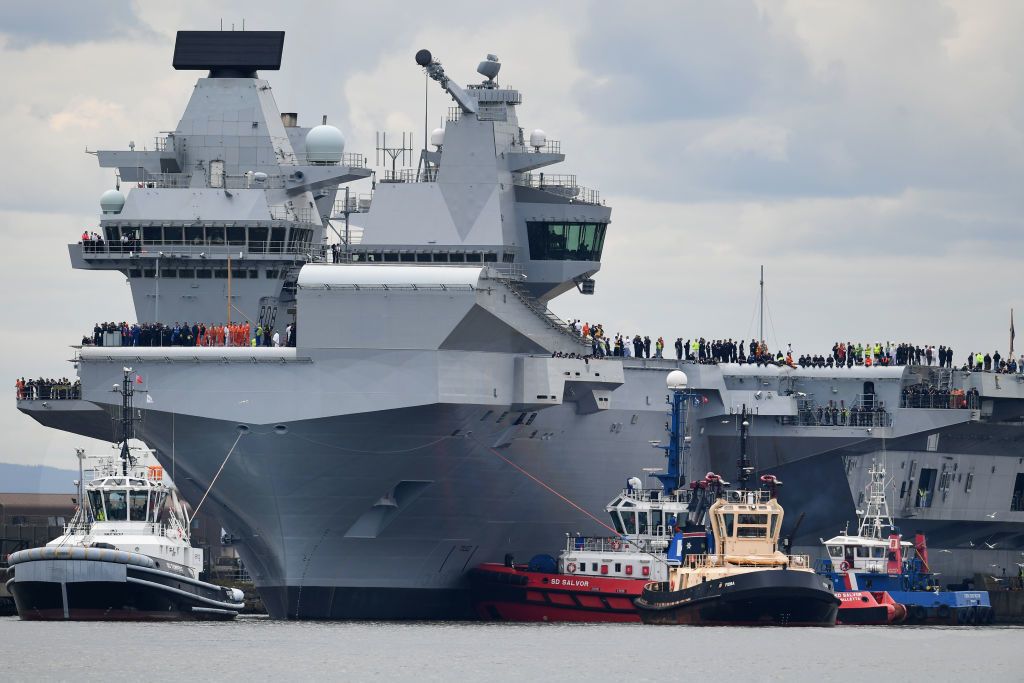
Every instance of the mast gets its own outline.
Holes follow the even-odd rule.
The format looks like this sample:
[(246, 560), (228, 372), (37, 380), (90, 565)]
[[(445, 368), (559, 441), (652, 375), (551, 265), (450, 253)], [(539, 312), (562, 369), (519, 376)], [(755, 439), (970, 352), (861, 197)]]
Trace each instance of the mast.
[(747, 455), (747, 431), (749, 426), (748, 413), (744, 403), (742, 407), (740, 430), (740, 457), (738, 461), (739, 477), (739, 490), (746, 490), (748, 481), (753, 471), (753, 469)]
[(129, 462), (135, 463), (129, 451), (129, 439), (134, 437), (132, 428), (134, 417), (132, 411), (132, 399), (134, 392), (130, 376), (133, 368), (123, 367), (124, 374), (121, 388), (122, 402), (121, 427), (121, 448), (120, 457), (122, 461), (122, 474), (127, 477)]
[(760, 282), (759, 311), (759, 336), (758, 343), (760, 344), (764, 342), (764, 266), (761, 264), (760, 271)]
[(868, 504), (860, 519), (858, 535), (862, 537), (879, 539), (883, 538), (882, 530), (885, 526), (892, 532), (896, 531), (888, 507), (885, 489), (885, 478), (886, 472), (883, 464), (873, 462), (869, 472), (871, 478), (869, 487)]
[(76, 515), (78, 518), (78, 524), (75, 524), (73, 518), (72, 523), (74, 527), (83, 526), (88, 523), (88, 516), (86, 513), (86, 504), (84, 500), (84, 467), (83, 462), (85, 455), (85, 450), (80, 447), (75, 449), (79, 470), (79, 476), (77, 484), (78, 502), (78, 508)]
[(683, 479), (682, 462), (682, 456), (687, 447), (685, 440), (685, 425), (688, 394), (686, 393), (687, 381), (686, 374), (680, 370), (676, 370), (669, 373), (666, 384), (672, 393), (667, 400), (671, 405), (670, 421), (667, 425), (669, 429), (669, 442), (667, 446), (661, 446), (666, 452), (668, 461), (666, 474), (655, 475), (661, 482), (665, 494), (671, 494), (681, 487)]

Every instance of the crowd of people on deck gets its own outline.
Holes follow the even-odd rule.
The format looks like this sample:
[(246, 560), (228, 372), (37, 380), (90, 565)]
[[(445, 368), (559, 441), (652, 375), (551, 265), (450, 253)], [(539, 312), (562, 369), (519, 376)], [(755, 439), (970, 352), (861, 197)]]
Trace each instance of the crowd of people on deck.
[(158, 347), (162, 346), (209, 347), (295, 347), (297, 337), (297, 325), (293, 323), (286, 326), (283, 334), (272, 326), (259, 323), (254, 326), (250, 322), (214, 324), (175, 322), (173, 326), (160, 323), (119, 323), (108, 322), (95, 324), (92, 336), (83, 336), (82, 346)]
[(848, 408), (844, 401), (830, 401), (826, 406), (804, 406), (797, 412), (798, 424), (806, 426), (861, 426), (865, 427), (882, 426), (889, 426), (891, 422), (891, 416), (885, 407), (884, 402), (880, 401), (872, 405), (854, 405)]
[(80, 242), (85, 253), (104, 253), (109, 250), (112, 253), (126, 253), (134, 251), (139, 251), (141, 244), (140, 240), (134, 235), (129, 235), (127, 231), (122, 233), (119, 241), (106, 242), (101, 234), (86, 230), (81, 234)]
[(77, 399), (81, 397), (81, 381), (76, 379), (73, 383), (69, 378), (54, 379), (50, 378), (27, 379), (23, 377), (16, 380), (16, 395), (18, 399), (37, 400)]
[(902, 406), (912, 408), (970, 408), (977, 409), (980, 396), (976, 388), (965, 390), (957, 388), (946, 388), (925, 384), (920, 384), (902, 388)]
[[(677, 337), (674, 343), (675, 359), (707, 364), (729, 363), (784, 366), (807, 368), (824, 368), (921, 365), (954, 369), (954, 352), (952, 346), (917, 345), (909, 343), (873, 343), (835, 342), (829, 354), (802, 354), (795, 358), (792, 346), (772, 352), (765, 341), (749, 340), (691, 338)], [(571, 329), (591, 346), (591, 358), (609, 357), (664, 358), (665, 344), (664, 338), (660, 336), (653, 340), (647, 335), (611, 335), (605, 332), (603, 325), (576, 320), (570, 323)], [(1024, 353), (1018, 358), (1003, 358), (997, 350), (994, 354), (970, 353), (966, 362), (960, 369), (965, 370), (1004, 373), (1024, 373)]]

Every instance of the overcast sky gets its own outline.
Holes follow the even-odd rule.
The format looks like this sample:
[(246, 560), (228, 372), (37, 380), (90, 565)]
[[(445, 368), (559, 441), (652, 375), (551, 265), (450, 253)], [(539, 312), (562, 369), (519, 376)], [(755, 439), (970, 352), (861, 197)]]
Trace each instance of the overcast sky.
[[(1020, 308), (1024, 160), (1024, 3), (979, 0), (911, 2), (733, 1), (620, 3), (602, 2), (393, 2), (311, 3), (255, 0), (213, 3), (54, 2), (0, 4), (0, 67), (6, 87), (0, 119), (6, 162), (0, 169), (1, 264), (7, 292), (2, 370), (13, 390), (0, 418), (0, 460), (74, 467), (73, 447), (85, 440), (43, 429), (14, 409), (14, 377), (72, 375), (70, 346), (98, 319), (132, 320), (133, 310), (123, 276), (71, 270), (66, 245), (98, 221), (98, 197), (114, 180), (85, 150), (148, 145), (160, 131), (174, 129), (198, 74), (170, 69), (175, 30), (231, 28), (287, 30), (282, 70), (268, 73), (280, 110), (297, 111), (306, 126), (325, 114), (347, 137), (349, 149), (373, 157), (375, 131), (413, 131), (421, 145), (423, 77), (412, 55), (427, 46), (459, 82), (478, 81), (474, 66), (490, 51), (501, 57), (501, 82), (524, 92), (520, 123), (560, 141), (568, 160), (556, 172), (577, 174), (581, 183), (599, 189), (613, 210), (596, 296), (564, 295), (552, 307), (563, 317), (602, 322), (610, 333), (746, 338), (756, 332), (758, 266), (767, 268), (768, 342), (824, 354), (836, 339), (952, 344), (959, 364), (969, 350), (1007, 351), (1010, 307)], [(431, 128), (451, 104), (436, 86), (429, 95)]]

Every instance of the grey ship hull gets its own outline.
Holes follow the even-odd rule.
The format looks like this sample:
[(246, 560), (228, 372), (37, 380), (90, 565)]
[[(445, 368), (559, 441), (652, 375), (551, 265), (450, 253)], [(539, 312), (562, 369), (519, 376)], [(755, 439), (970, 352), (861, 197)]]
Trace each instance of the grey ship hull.
[[(663, 372), (675, 362), (628, 362), (623, 384), (615, 393), (626, 406), (584, 415), (570, 402), (531, 412), (512, 410), (512, 404), (443, 403), (253, 425), (240, 435), (238, 420), (209, 418), (144, 409), (140, 436), (153, 447), (189, 501), (198, 501), (234, 444), (234, 449), (205, 504), (231, 534), (272, 616), (293, 618), (470, 618), (464, 573), (478, 562), (499, 560), (508, 552), (524, 560), (537, 553), (556, 553), (568, 532), (602, 533), (607, 531), (510, 464), (508, 460), (603, 520), (603, 507), (628, 476), (663, 463), (661, 452), (649, 446), (665, 429)], [(897, 482), (914, 459), (918, 467), (948, 461), (973, 470), (983, 508), (993, 505), (1000, 470), (1018, 469), (1020, 428), (968, 420), (925, 431), (924, 417), (949, 420), (962, 411), (944, 411), (937, 416), (899, 410), (896, 422), (919, 422), (909, 434), (882, 441), (854, 428), (786, 427), (790, 434), (756, 421), (749, 449), (761, 469), (771, 471), (787, 483), (782, 492), (789, 530), (801, 517), (796, 549), (818, 555), (819, 542), (855, 518), (856, 496), (871, 459), (884, 452)], [(957, 509), (948, 504), (918, 510), (895, 500), (894, 513), (906, 532), (925, 530), (933, 547), (954, 549), (940, 555), (943, 575), (952, 583), (1013, 559), (1024, 533), (1021, 513), (1008, 511), (1009, 493), (1003, 522), (986, 518), (987, 510)], [(708, 438), (696, 440), (686, 468), (690, 474), (735, 469), (736, 439), (729, 417), (714, 414), (693, 423)], [(53, 411), (25, 401), (20, 407), (47, 425), (82, 432), (87, 424), (100, 438), (109, 427), (108, 408)], [(214, 385), (234, 382), (229, 365), (222, 372), (175, 370), (202, 404)], [(699, 383), (712, 384), (720, 368), (682, 365)], [(315, 362), (301, 373), (294, 393), (277, 397), (282, 402), (301, 401), (303, 380), (318, 374)], [(103, 387), (99, 373), (118, 372), (120, 363), (89, 363), (82, 368)], [(926, 451), (926, 434), (939, 433), (944, 450)], [(151, 367), (149, 384), (159, 385), (158, 366)], [(327, 376), (321, 382), (343, 381), (343, 375)], [(211, 374), (203, 384), (196, 372)]]

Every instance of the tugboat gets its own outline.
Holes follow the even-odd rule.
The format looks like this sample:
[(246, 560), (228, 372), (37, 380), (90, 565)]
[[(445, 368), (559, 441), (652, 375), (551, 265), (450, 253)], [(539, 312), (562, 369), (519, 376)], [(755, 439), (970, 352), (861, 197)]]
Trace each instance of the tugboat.
[(824, 542), (828, 556), (820, 568), (820, 573), (831, 581), (842, 602), (838, 619), (842, 624), (890, 624), (894, 623), (967, 625), (992, 623), (994, 616), (987, 591), (956, 591), (942, 590), (934, 574), (930, 571), (925, 535), (917, 533), (913, 543), (903, 540), (890, 515), (885, 490), (885, 469), (882, 463), (872, 463), (867, 509), (860, 514), (857, 535), (843, 533)]
[[(659, 446), (667, 452), (668, 464), (665, 473), (654, 475), (662, 482), (659, 488), (645, 489), (639, 477), (630, 477), (626, 487), (605, 507), (617, 535), (605, 537), (566, 536), (566, 545), (556, 558), (540, 554), (526, 564), (516, 564), (512, 555), (506, 556), (504, 563), (483, 563), (469, 572), (475, 611), (481, 619), (510, 621), (593, 622), (639, 622), (640, 618), (633, 603), (646, 582), (667, 580), (666, 551), (674, 535), (682, 529), (696, 485), (688, 489), (682, 485), (682, 459), (690, 440), (685, 431), (687, 408), (694, 397), (686, 392), (687, 376), (677, 369), (667, 376), (671, 407), (668, 446)], [(692, 535), (703, 538), (703, 531)]]
[(244, 607), (242, 591), (204, 582), (198, 578), (203, 568), (203, 550), (191, 547), (188, 516), (174, 489), (164, 478), (161, 466), (140, 464), (129, 449), (133, 421), (131, 368), (125, 368), (123, 385), (117, 389), (122, 395), (120, 456), (99, 457), (90, 483), (84, 484), (84, 451), (78, 451), (80, 466), (78, 509), (62, 535), (44, 546), (10, 554), (7, 586), (14, 599), (19, 616), (24, 620), (154, 620), (233, 619)]
[(745, 405), (742, 412), (740, 436), (739, 485), (736, 490), (724, 488), (730, 485), (715, 474), (707, 475), (702, 495), (713, 500), (706, 512), (711, 528), (706, 547), (696, 547), (681, 533), (676, 534), (668, 553), (669, 573), (668, 580), (647, 582), (635, 603), (642, 621), (647, 624), (811, 626), (834, 626), (840, 602), (830, 582), (815, 573), (807, 556), (785, 554), (777, 550), (784, 511), (777, 499), (777, 487), (782, 483), (769, 473), (761, 477), (762, 488), (752, 489), (746, 484), (754, 471), (746, 455), (748, 418)]

